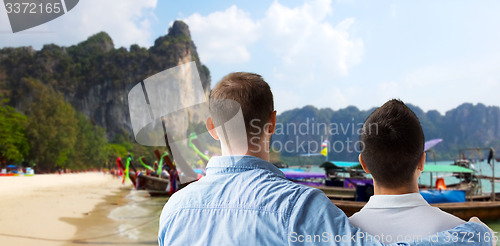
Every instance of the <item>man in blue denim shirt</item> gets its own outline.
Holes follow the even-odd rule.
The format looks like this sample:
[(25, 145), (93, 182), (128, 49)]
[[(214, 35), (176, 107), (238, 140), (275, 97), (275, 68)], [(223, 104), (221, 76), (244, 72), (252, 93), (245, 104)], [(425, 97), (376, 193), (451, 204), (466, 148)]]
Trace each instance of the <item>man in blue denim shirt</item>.
[[(294, 183), (286, 179), (283, 173), (269, 162), (269, 143), (276, 126), (276, 114), (274, 110), (272, 94), (268, 85), (259, 75), (247, 73), (232, 73), (223, 78), (213, 89), (210, 96), (210, 112), (212, 117), (207, 120), (207, 129), (214, 138), (221, 141), (222, 156), (212, 158), (207, 165), (206, 176), (174, 194), (164, 207), (160, 218), (158, 239), (159, 245), (383, 245), (374, 237), (350, 225), (347, 217), (319, 190)], [(429, 241), (404, 243), (400, 245), (492, 245), (491, 233), (487, 227), (479, 223), (469, 222), (449, 231), (430, 236)], [(382, 223), (387, 218), (380, 218)]]

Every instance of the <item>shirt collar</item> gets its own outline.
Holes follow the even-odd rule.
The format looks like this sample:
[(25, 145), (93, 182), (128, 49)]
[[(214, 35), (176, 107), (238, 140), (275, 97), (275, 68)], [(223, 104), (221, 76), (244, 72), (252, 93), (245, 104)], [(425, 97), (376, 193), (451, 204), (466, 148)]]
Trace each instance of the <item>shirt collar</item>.
[(364, 208), (368, 208), (372, 209), (377, 208), (397, 208), (410, 207), (425, 206), (429, 205), (422, 196), (418, 193), (408, 193), (410, 194), (394, 195), (375, 195), (371, 196)]
[(284, 173), (272, 164), (264, 160), (257, 157), (244, 155), (237, 155), (235, 156), (216, 156), (211, 158), (206, 167), (206, 174), (207, 176), (220, 173), (231, 173), (251, 170), (258, 169), (263, 169), (271, 172), (283, 178), (286, 178)]

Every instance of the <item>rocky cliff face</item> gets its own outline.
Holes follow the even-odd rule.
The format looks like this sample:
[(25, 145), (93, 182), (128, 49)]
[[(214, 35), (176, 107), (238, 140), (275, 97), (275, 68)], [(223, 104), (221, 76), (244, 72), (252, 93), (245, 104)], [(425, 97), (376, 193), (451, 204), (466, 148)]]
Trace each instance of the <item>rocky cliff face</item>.
[(470, 145), (498, 145), (500, 142), (500, 108), (496, 107), (486, 106), (482, 104), (473, 105), (468, 103), (462, 105), (457, 108), (446, 113), (444, 117), (444, 123), (442, 128), (447, 128), (449, 129), (447, 137), (453, 144), (458, 145), (465, 139)]
[[(358, 154), (356, 143), (359, 139), (359, 129), (367, 117), (374, 109), (363, 111), (351, 106), (347, 108), (335, 111), (330, 109), (318, 109), (312, 106), (307, 106), (302, 108), (283, 112), (278, 117), (278, 128), (273, 139), (273, 146), (281, 149), (284, 156), (294, 156), (298, 154), (307, 154), (309, 149), (312, 154), (319, 153), (322, 141), (327, 138), (330, 143), (329, 150), (329, 159), (336, 160), (345, 160), (356, 161)], [(450, 110), (443, 115), (433, 110), (426, 112), (415, 106), (408, 105), (416, 114), (419, 118), (427, 140), (438, 138), (445, 140), (434, 148), (437, 158), (449, 160), (457, 158), (459, 149), (478, 147), (495, 147), (498, 158), (500, 151), (500, 107), (466, 103), (454, 109)], [(476, 153), (470, 153), (469, 157), (479, 159), (487, 157)], [(288, 152), (283, 145), (288, 142), (288, 148)], [(483, 155), (488, 155), (484, 151)]]
[[(75, 109), (82, 112), (93, 122), (106, 128), (108, 139), (113, 139), (116, 135), (124, 132), (133, 135), (129, 113), (127, 97), (129, 90), (138, 83), (149, 77), (166, 69), (192, 61), (196, 62), (202, 84), (206, 95), (210, 89), (210, 74), (208, 68), (201, 64), (194, 43), (192, 42), (188, 26), (184, 22), (176, 21), (170, 29), (167, 35), (158, 38), (152, 47), (146, 49), (133, 44), (129, 49), (121, 48), (116, 49), (111, 38), (104, 32), (93, 35), (85, 41), (71, 47), (60, 47), (56, 45), (46, 45), (38, 52), (29, 47), (13, 48), (5, 48), (0, 51), (0, 93), (8, 96), (15, 107), (22, 111), (27, 111), (27, 103), (31, 100), (29, 86), (23, 83), (23, 79), (28, 78), (35, 79), (63, 94), (65, 100), (71, 103)], [(190, 118), (186, 117), (179, 118), (176, 124), (181, 132), (187, 130), (190, 120), (201, 120), (193, 113)], [(191, 93), (188, 91), (180, 91), (175, 93)]]

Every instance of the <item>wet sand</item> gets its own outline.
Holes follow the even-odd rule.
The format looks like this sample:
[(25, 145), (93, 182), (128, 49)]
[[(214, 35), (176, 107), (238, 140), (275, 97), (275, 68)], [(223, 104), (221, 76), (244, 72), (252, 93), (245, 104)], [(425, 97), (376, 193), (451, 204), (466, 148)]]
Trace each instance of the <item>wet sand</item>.
[(0, 177), (0, 245), (35, 245), (39, 246), (50, 245), (66, 245), (74, 240), (80, 223), (85, 223), (87, 217), (91, 215), (98, 204), (102, 203), (108, 197), (119, 192), (123, 186), (120, 180), (108, 174), (96, 173), (81, 173), (56, 175), (58, 174), (38, 175), (30, 177)]
[(113, 195), (106, 197), (105, 201), (96, 206), (96, 207), (89, 216), (79, 219), (72, 219), (64, 220), (77, 226), (77, 232), (73, 240), (63, 245), (67, 246), (72, 246), (84, 244), (89, 245), (157, 245), (157, 241), (158, 223), (161, 211), (168, 198), (164, 197), (150, 197), (147, 192), (128, 189), (121, 189)]

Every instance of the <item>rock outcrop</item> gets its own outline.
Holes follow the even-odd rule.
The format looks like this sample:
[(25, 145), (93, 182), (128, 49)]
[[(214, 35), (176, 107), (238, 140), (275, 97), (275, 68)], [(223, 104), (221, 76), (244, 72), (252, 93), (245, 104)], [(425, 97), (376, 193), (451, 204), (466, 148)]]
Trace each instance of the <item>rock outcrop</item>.
[[(169, 30), (168, 34), (157, 39), (152, 47), (147, 49), (133, 44), (128, 50), (124, 48), (115, 48), (112, 40), (107, 33), (101, 32), (76, 45), (68, 47), (62, 47), (52, 44), (46, 45), (39, 51), (35, 51), (31, 47), (5, 48), (0, 50), (0, 93), (7, 95), (12, 105), (22, 112), (26, 112), (28, 103), (31, 99), (29, 85), (23, 84), (24, 79), (28, 78), (37, 80), (63, 94), (64, 98), (77, 110), (83, 113), (94, 123), (106, 128), (107, 136), (111, 141), (117, 134), (126, 133), (132, 137), (132, 130), (128, 107), (127, 96), (129, 91), (133, 86), (147, 78), (166, 69), (192, 61), (196, 62), (202, 85), (207, 96), (210, 89), (210, 74), (208, 68), (201, 63), (187, 25), (180, 21), (176, 21)], [(202, 120), (191, 114), (189, 119), (185, 117), (180, 118), (178, 123), (179, 131), (186, 131), (191, 120)], [(179, 91), (171, 93), (189, 93), (189, 91)]]
[[(311, 154), (319, 153), (322, 141), (327, 137), (330, 144), (329, 149), (329, 159), (336, 160), (357, 161), (359, 147), (356, 146), (359, 139), (359, 130), (367, 117), (375, 108), (364, 111), (352, 106), (335, 111), (328, 108), (318, 109), (312, 106), (306, 106), (302, 108), (286, 111), (278, 116), (278, 127), (273, 138), (272, 146), (282, 150), (282, 156), (295, 156), (299, 154), (308, 154), (309, 149)], [(500, 106), (486, 106), (482, 104), (475, 104), (466, 103), (448, 111), (443, 115), (434, 110), (426, 112), (413, 105), (408, 105), (416, 114), (419, 118), (427, 140), (441, 137), (444, 141), (434, 148), (437, 159), (448, 160), (458, 158), (458, 151), (463, 148), (484, 147), (494, 147), (500, 154)], [(481, 153), (469, 153), (469, 158), (481, 159), (486, 158), (487, 152)]]

